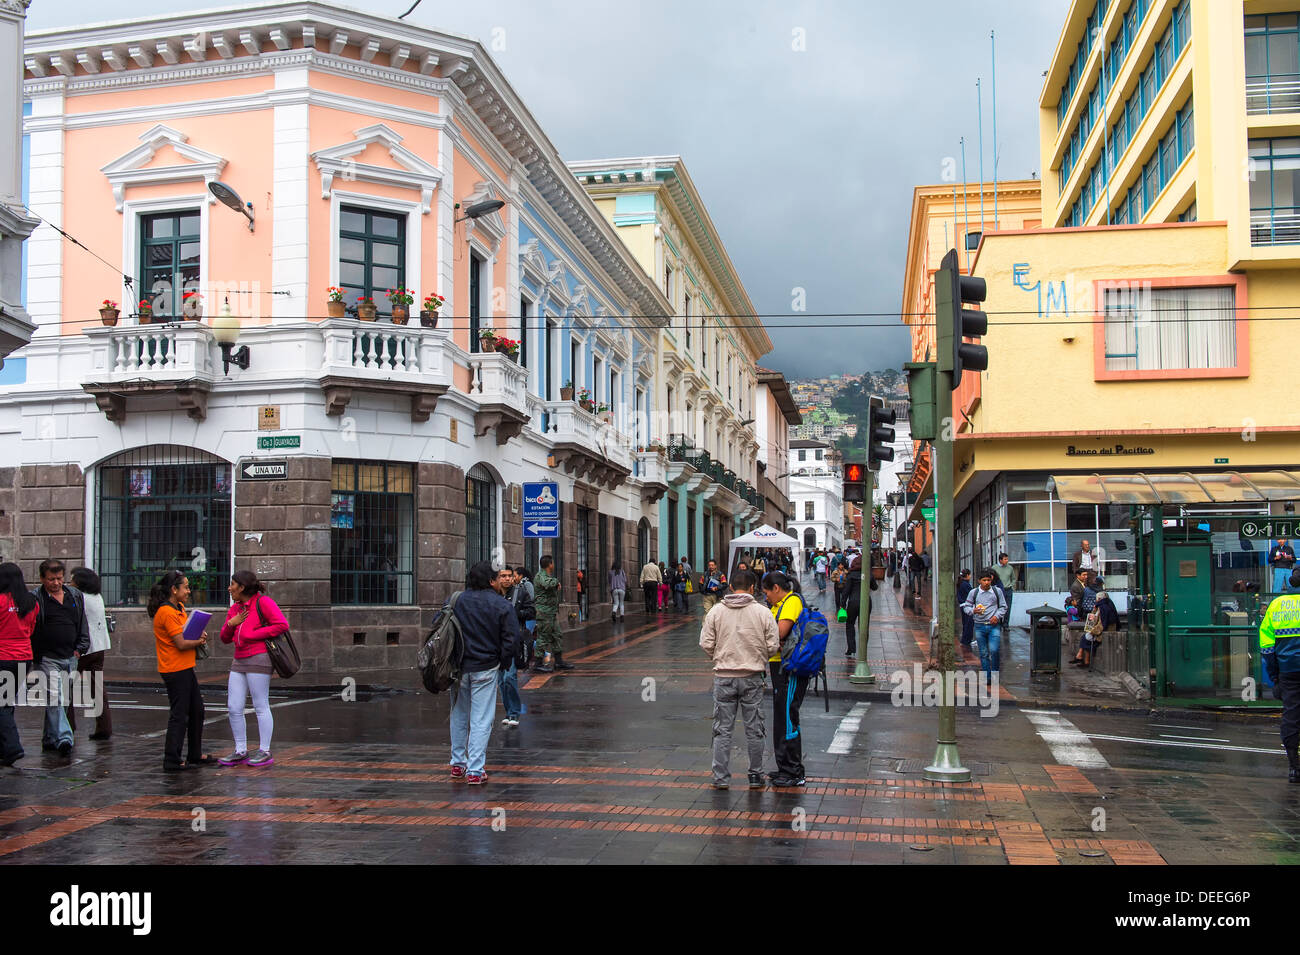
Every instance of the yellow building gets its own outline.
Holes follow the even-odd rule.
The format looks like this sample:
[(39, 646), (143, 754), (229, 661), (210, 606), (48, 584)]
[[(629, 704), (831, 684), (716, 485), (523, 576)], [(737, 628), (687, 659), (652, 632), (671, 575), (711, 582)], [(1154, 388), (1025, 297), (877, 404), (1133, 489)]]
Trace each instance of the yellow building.
[[(1106, 588), (1125, 609), (1135, 544), (1127, 505), (1065, 503), (1050, 476), (1073, 473), (1195, 475), (1295, 468), (1300, 456), (1300, 410), (1287, 357), (1296, 338), (1300, 253), (1300, 1), (1234, 0), (1077, 0), (1070, 7), (1039, 101), (1042, 155), (1041, 227), (986, 229), (969, 270), (987, 281), (989, 372), (966, 376), (954, 403), (958, 563), (982, 568), (1005, 550), (1018, 571), (1012, 624), (1025, 624), (1025, 609), (1047, 600), (1059, 607), (1084, 539), (1101, 560)], [(1188, 524), (1233, 539), (1216, 552), (1212, 589), (1216, 595), (1242, 579), (1270, 589), (1265, 542), (1237, 542), (1234, 524), (1206, 520)], [(903, 312), (920, 312), (926, 273), (939, 255), (912, 242)], [(1283, 514), (1283, 503), (1212, 503), (1215, 508)]]

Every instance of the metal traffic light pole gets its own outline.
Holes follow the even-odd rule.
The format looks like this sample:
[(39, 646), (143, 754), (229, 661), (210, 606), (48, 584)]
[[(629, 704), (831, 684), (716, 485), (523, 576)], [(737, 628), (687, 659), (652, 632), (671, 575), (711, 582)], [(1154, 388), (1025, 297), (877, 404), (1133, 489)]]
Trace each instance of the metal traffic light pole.
[(963, 290), (955, 248), (945, 256), (935, 276), (935, 299), (937, 363), (935, 389), (938, 432), (933, 443), (936, 511), (935, 538), (937, 577), (937, 627), (933, 639), (937, 640), (941, 701), (936, 749), (932, 764), (926, 767), (923, 775), (926, 780), (945, 782), (970, 782), (971, 771), (962, 765), (957, 747), (955, 687), (956, 651), (955, 513), (953, 468), (955, 435), (952, 391), (961, 374), (963, 326), (962, 321)]
[[(875, 685), (875, 676), (870, 671), (867, 661), (867, 649), (869, 637), (870, 607), (870, 572), (872, 501), (874, 477), (869, 461), (867, 466), (862, 468), (864, 492), (863, 501), (863, 528), (862, 540), (864, 559), (860, 587), (857, 644), (857, 652), (854, 671), (848, 682), (859, 685)], [(868, 449), (870, 449), (871, 436), (869, 432), (867, 439)], [(867, 427), (870, 433), (870, 410)]]

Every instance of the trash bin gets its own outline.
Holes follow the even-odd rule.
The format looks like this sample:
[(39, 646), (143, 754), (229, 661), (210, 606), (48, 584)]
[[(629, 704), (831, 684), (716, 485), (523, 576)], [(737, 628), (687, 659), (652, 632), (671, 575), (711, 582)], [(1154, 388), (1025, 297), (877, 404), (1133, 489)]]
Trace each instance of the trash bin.
[(1031, 677), (1040, 672), (1054, 673), (1059, 674), (1061, 670), (1061, 628), (1068, 614), (1063, 610), (1044, 605), (1027, 611), (1031, 622)]

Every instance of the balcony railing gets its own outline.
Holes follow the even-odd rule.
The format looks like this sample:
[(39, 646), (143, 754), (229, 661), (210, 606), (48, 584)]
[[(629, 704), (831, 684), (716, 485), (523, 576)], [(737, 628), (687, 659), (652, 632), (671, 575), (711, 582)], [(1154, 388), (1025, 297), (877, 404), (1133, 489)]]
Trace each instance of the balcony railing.
[(91, 340), (91, 360), (90, 381), (105, 382), (145, 379), (156, 382), (177, 382), (198, 379), (211, 380), (216, 377), (217, 358), (211, 331), (205, 323), (183, 322), (116, 327), (87, 328), (85, 333)]
[(547, 426), (547, 436), (555, 442), (573, 442), (590, 451), (597, 456), (630, 469), (632, 464), (632, 442), (630, 437), (616, 430), (614, 426), (601, 418), (581, 408), (573, 401), (544, 402)]
[(1300, 111), (1300, 74), (1284, 74), (1279, 76), (1248, 78), (1246, 84), (1247, 114), (1256, 115)]
[(397, 326), (362, 323), (346, 319), (332, 319), (319, 324), (324, 341), (324, 375), (375, 378), (383, 380), (429, 380), (450, 386), (452, 377), (452, 360), (447, 345), (451, 335), (448, 331), (410, 326)]
[(1300, 243), (1300, 205), (1291, 207), (1277, 207), (1271, 210), (1251, 212), (1251, 244), (1258, 246), (1292, 244)]
[(499, 403), (508, 406), (526, 417), (528, 413), (526, 394), (527, 370), (504, 353), (472, 353), (468, 358), (471, 375), (471, 391), (481, 404)]

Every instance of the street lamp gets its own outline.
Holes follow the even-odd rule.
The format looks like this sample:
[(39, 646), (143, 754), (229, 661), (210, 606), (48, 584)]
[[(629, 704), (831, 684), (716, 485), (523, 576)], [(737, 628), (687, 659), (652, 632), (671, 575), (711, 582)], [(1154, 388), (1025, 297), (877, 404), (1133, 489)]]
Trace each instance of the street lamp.
[[(506, 204), (504, 200), (498, 199), (488, 199), (473, 204), (465, 208), (465, 215), (453, 221), (460, 222), (469, 219), (476, 219), (497, 211)], [(460, 208), (460, 204), (456, 203), (454, 208)]]
[(220, 181), (213, 181), (208, 184), (209, 191), (226, 206), (248, 217), (250, 233), (254, 228), (254, 221), (253, 206), (252, 202), (244, 203), (233, 189)]
[(232, 364), (246, 371), (250, 364), (250, 351), (247, 345), (234, 350), (234, 345), (238, 340), (240, 329), (240, 319), (232, 314), (227, 301), (223, 306), (220, 314), (211, 317), (210, 326), (214, 338), (220, 345), (223, 363), (223, 373), (227, 375)]

